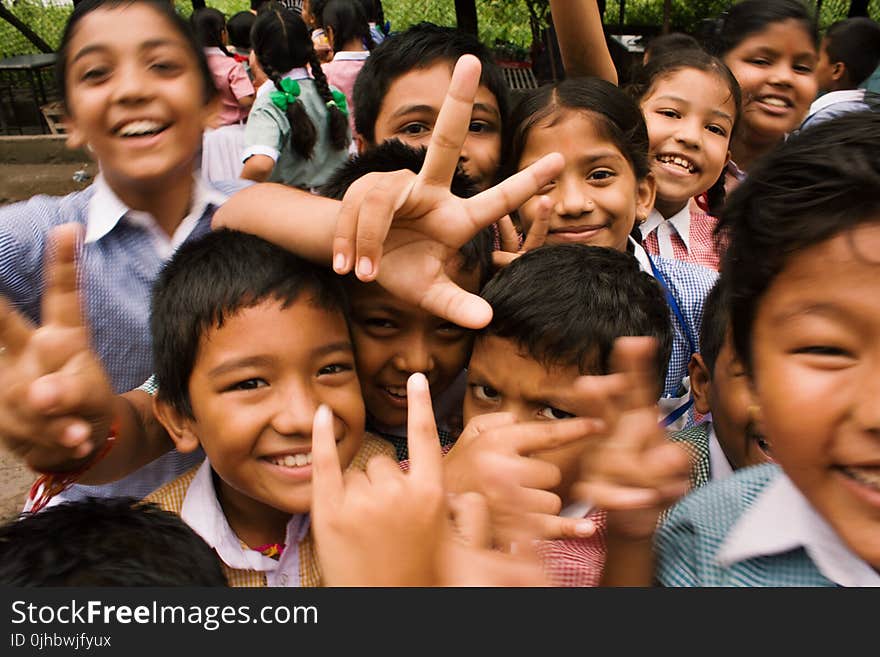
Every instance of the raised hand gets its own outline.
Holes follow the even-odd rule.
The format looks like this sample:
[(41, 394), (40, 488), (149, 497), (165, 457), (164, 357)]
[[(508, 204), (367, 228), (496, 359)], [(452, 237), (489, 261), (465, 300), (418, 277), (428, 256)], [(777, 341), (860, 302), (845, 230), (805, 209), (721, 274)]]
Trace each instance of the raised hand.
[(497, 270), (504, 267), (521, 255), (544, 244), (549, 230), (551, 203), (548, 198), (542, 197), (539, 201), (535, 221), (521, 245), (518, 234), (509, 215), (501, 218), (497, 223), (501, 239), (501, 250), (492, 252), (492, 264)]
[(5, 300), (0, 299), (0, 406), (0, 436), (7, 448), (22, 457), (31, 468), (39, 470), (72, 470), (104, 442), (108, 434), (113, 415), (113, 395), (109, 380), (96, 356), (91, 352), (81, 310), (77, 280), (76, 253), (81, 227), (74, 223), (54, 228), (50, 234), (45, 274), (46, 287), (42, 299), (42, 327), (36, 328), (14, 311)]
[(469, 126), (473, 102), (479, 83), (481, 67), (477, 58), (467, 54), (459, 59), (454, 70), (448, 92), (435, 124), (424, 165), (418, 175), (407, 172), (369, 174), (354, 183), (345, 195), (337, 221), (333, 249), (333, 267), (340, 275), (354, 270), (362, 281), (376, 280), (392, 294), (465, 327), (480, 328), (491, 320), (491, 309), (485, 301), (458, 288), (445, 273), (445, 264), (458, 249), (478, 232), (520, 206), (560, 172), (563, 162), (560, 155), (550, 154), (507, 180), (469, 199), (456, 198), (449, 189)]

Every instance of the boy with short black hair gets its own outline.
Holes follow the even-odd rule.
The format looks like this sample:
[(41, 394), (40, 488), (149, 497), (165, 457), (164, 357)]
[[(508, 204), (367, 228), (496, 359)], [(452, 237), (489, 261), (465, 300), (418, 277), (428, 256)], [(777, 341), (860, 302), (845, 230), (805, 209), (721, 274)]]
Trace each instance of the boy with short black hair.
[(876, 109), (880, 100), (876, 95), (858, 87), (880, 66), (880, 24), (866, 17), (853, 17), (834, 23), (827, 29), (819, 50), (819, 59), (815, 71), (821, 95), (811, 106), (800, 128), (804, 129), (848, 112)]
[[(492, 485), (492, 475), (469, 471), (477, 462), (467, 451), (482, 449), (478, 441), (469, 439), (467, 426), (482, 414), (511, 413), (517, 422), (556, 420), (587, 414), (572, 394), (573, 383), (583, 374), (600, 375), (612, 373), (612, 353), (616, 339), (625, 336), (650, 336), (656, 340), (652, 397), (660, 398), (672, 342), (669, 314), (661, 288), (651, 276), (640, 271), (637, 261), (625, 254), (605, 248), (574, 244), (538, 248), (519, 257), (493, 277), (481, 294), (493, 306), (493, 321), (478, 335), (468, 367), (468, 386), (464, 406), (465, 433), (447, 457), (447, 482), (453, 491), (458, 487), (479, 489), (491, 503), (503, 497), (484, 487)], [(593, 510), (571, 497), (571, 486), (579, 480), (583, 453), (598, 438), (588, 435), (583, 439), (556, 449), (525, 456), (551, 464), (560, 474), (546, 489), (534, 484), (535, 479), (523, 483), (517, 496), (523, 500), (545, 498), (534, 510), (549, 509), (548, 492), (561, 502), (562, 517), (586, 518), (600, 528), (594, 536), (545, 542), (539, 547), (549, 579), (556, 585), (575, 586), (598, 585), (605, 558), (605, 513)]]
[(769, 448), (758, 428), (753, 412), (744, 368), (734, 353), (731, 337), (729, 312), (722, 278), (716, 283), (705, 300), (700, 338), (701, 351), (692, 356), (689, 369), (695, 412), (704, 416), (711, 414), (711, 418), (691, 428), (671, 434), (671, 440), (685, 444), (693, 456), (692, 485), (696, 488), (710, 481), (725, 478), (737, 469), (769, 461)]
[(478, 58), (482, 66), (480, 85), (475, 99), (470, 130), (461, 151), (459, 165), (481, 191), (493, 184), (502, 156), (502, 133), (509, 109), (508, 86), (490, 51), (473, 35), (451, 28), (421, 22), (400, 33), (393, 34), (374, 49), (361, 70), (355, 83), (354, 94), (356, 106), (355, 126), (358, 134), (358, 149), (360, 153), (389, 139), (398, 138), (414, 146), (427, 145), (448, 86), (455, 63), (461, 55), (472, 54)]
[(363, 468), (371, 455), (394, 453), (389, 443), (364, 434), (364, 411), (347, 322), (347, 303), (337, 276), (257, 237), (223, 229), (182, 247), (161, 273), (153, 294), (151, 324), (158, 391), (153, 408), (181, 453), (204, 449), (206, 461), (146, 498), (181, 516), (218, 553), (231, 586), (319, 585), (321, 578), (309, 527), (311, 496), (311, 426), (319, 403), (332, 409), (341, 466)]

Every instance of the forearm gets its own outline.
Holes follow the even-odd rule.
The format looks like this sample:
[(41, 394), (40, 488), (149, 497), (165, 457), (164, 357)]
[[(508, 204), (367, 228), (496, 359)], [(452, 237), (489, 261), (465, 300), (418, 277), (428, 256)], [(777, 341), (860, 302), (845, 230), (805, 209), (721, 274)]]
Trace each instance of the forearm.
[(216, 212), (213, 219), (213, 228), (229, 228), (257, 235), (314, 262), (325, 264), (330, 263), (337, 216), (341, 202), (318, 196), (305, 191), (274, 183), (265, 183), (252, 186), (233, 195)]
[(616, 85), (618, 81), (617, 73), (607, 46), (597, 2), (593, 0), (549, 0), (555, 29), (564, 66), (568, 77), (596, 76)]
[(645, 538), (635, 539), (619, 536), (609, 532), (606, 542), (606, 560), (600, 586), (627, 587), (647, 587), (653, 584), (654, 560), (652, 538)]

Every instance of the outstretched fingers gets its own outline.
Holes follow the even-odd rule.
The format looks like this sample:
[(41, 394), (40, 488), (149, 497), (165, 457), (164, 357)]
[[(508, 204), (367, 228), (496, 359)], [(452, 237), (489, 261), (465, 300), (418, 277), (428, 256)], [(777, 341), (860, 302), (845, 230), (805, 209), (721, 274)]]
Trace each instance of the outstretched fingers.
[(415, 373), (407, 380), (407, 436), (410, 459), (410, 476), (430, 484), (442, 485), (443, 472), (441, 448), (435, 421), (427, 378), (421, 373)]
[(45, 270), (46, 287), (43, 295), (42, 310), (42, 321), (44, 325), (52, 325), (76, 328), (84, 326), (79, 295), (77, 275), (77, 248), (82, 235), (82, 227), (78, 224), (63, 224), (52, 229), (49, 235), (49, 246)]
[(313, 422), (312, 439), (312, 480), (313, 512), (319, 512), (326, 507), (332, 508), (341, 503), (344, 495), (344, 487), (343, 474), (338, 455), (333, 426), (333, 412), (328, 406), (322, 404), (316, 411)]

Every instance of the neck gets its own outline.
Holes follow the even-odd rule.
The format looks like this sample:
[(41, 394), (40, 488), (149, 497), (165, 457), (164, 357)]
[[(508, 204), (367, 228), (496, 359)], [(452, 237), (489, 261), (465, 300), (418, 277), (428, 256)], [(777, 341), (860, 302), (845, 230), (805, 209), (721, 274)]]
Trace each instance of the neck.
[(733, 160), (740, 169), (744, 171), (748, 171), (754, 161), (777, 146), (782, 141), (782, 137), (777, 137), (767, 138), (749, 131), (744, 125), (739, 133), (731, 143), (731, 155)]
[(682, 210), (687, 206), (689, 200), (679, 201), (667, 201), (656, 197), (654, 208), (666, 219), (670, 218)]
[(357, 37), (355, 37), (343, 44), (340, 51), (353, 52), (361, 52), (367, 50), (363, 44), (363, 40)]
[(284, 543), (286, 539), (287, 525), (292, 515), (259, 502), (233, 489), (220, 479), (215, 472), (214, 479), (219, 502), (229, 525), (238, 538), (250, 547), (276, 543)]
[(165, 233), (172, 236), (177, 228), (188, 213), (194, 192), (195, 183), (191, 169), (183, 173), (177, 172), (172, 176), (164, 177), (160, 180), (145, 183), (140, 181), (135, 185), (114, 179), (112, 174), (106, 173), (105, 177), (110, 187), (125, 205), (132, 209), (150, 214)]

